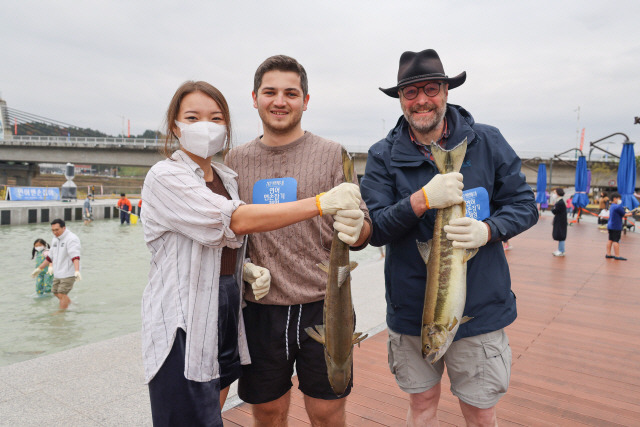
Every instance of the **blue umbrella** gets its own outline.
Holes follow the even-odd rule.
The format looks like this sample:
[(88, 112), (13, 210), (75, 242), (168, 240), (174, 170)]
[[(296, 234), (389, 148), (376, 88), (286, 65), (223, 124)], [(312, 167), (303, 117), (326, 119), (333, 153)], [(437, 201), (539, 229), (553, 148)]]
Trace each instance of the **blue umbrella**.
[(576, 168), (575, 183), (575, 194), (572, 200), (573, 205), (577, 208), (583, 208), (587, 206), (589, 202), (588, 195), (586, 194), (588, 177), (586, 160), (585, 156), (580, 156), (578, 160)]
[(546, 172), (546, 166), (544, 163), (540, 163), (538, 169), (537, 182), (536, 193), (537, 191), (536, 199), (536, 203), (543, 204), (547, 203), (546, 192), (547, 179)]
[(622, 200), (622, 205), (630, 209), (636, 208), (639, 204), (639, 203), (633, 194), (634, 194), (636, 179), (636, 170), (635, 157), (633, 143), (629, 142), (630, 143), (624, 143), (620, 159), (617, 178), (618, 182), (618, 192), (620, 193)]

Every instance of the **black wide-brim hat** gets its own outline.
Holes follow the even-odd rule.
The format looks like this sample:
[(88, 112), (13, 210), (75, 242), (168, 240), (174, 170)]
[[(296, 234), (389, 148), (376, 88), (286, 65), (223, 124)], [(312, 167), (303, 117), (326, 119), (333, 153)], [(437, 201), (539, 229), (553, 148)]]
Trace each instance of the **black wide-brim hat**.
[(398, 82), (396, 86), (386, 89), (378, 88), (390, 97), (399, 98), (398, 90), (402, 87), (419, 82), (433, 80), (444, 81), (449, 84), (449, 89), (455, 88), (463, 84), (466, 79), (466, 71), (454, 77), (450, 78), (446, 75), (441, 61), (436, 51), (432, 49), (428, 49), (417, 53), (409, 51), (403, 53), (399, 61)]

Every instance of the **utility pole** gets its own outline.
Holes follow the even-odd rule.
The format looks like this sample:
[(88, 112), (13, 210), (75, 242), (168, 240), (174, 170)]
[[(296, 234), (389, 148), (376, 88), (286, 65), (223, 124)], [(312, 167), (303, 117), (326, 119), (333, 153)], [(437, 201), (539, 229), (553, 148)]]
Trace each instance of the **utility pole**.
[[(576, 111), (577, 113), (577, 121), (576, 140), (576, 148), (579, 148), (580, 140), (580, 106), (578, 106)], [(575, 153), (576, 159), (578, 155), (578, 154), (577, 150)]]

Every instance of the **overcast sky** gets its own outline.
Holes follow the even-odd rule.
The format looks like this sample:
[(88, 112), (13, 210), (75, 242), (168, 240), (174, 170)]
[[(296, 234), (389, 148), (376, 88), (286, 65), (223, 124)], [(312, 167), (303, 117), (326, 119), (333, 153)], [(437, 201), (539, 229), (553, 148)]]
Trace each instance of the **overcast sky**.
[[(632, 141), (640, 141), (640, 125), (634, 125), (634, 116), (640, 116), (640, 1), (404, 1), (400, 0), (194, 1), (52, 1), (4, 0), (0, 17), (0, 93), (8, 107), (113, 135), (123, 132), (123, 117), (131, 122), (131, 134), (163, 128), (163, 115), (174, 92), (185, 79), (206, 80), (221, 90), (230, 104), (237, 145), (261, 134), (261, 125), (251, 100), (253, 75), (258, 65), (271, 54), (287, 54), (301, 61), (309, 76), (310, 103), (303, 117), (303, 128), (351, 147), (366, 148), (386, 135), (401, 113), (399, 103), (377, 89), (396, 85), (399, 56), (404, 52), (435, 48), (449, 77), (467, 71), (467, 83), (449, 92), (449, 102), (464, 106), (478, 122), (496, 125), (519, 154), (534, 151), (557, 153), (578, 146), (578, 129), (585, 128), (585, 144), (616, 132), (626, 133)], [(623, 138), (618, 136), (602, 147), (619, 152)]]

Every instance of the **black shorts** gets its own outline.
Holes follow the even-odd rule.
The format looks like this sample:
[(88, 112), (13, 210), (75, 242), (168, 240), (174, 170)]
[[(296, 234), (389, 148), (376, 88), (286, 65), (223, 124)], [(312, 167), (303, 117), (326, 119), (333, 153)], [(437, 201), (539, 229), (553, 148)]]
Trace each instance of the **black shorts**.
[(323, 310), (324, 300), (307, 304), (288, 306), (265, 305), (249, 302), (243, 310), (243, 315), (247, 333), (247, 337), (252, 364), (243, 366), (243, 372), (238, 384), (238, 395), (243, 401), (253, 404), (271, 402), (281, 397), (289, 391), (293, 384), (291, 380), (295, 364), (300, 389), (304, 394), (313, 398), (328, 400), (335, 400), (349, 395), (352, 387), (353, 377), (343, 396), (336, 396), (329, 383), (323, 345), (310, 338), (304, 328), (323, 324)]
[(620, 241), (621, 235), (622, 230), (616, 230), (608, 229), (608, 236), (609, 234), (608, 240), (609, 240), (616, 243)]

